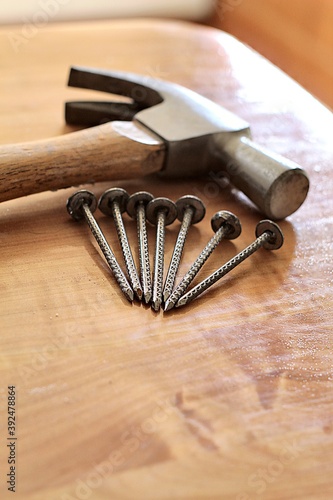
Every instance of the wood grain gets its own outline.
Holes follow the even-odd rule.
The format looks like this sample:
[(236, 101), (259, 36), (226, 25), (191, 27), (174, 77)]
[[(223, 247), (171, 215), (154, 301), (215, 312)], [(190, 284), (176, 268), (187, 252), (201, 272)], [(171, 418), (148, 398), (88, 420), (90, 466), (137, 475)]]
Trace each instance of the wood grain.
[(101, 125), (48, 139), (0, 146), (0, 201), (5, 201), (48, 190), (63, 188), (90, 182), (136, 178), (160, 171), (163, 167), (165, 156), (165, 145), (158, 137), (131, 122), (110, 122)]
[[(2, 145), (57, 136), (72, 130), (64, 125), (63, 104), (66, 100), (92, 98), (93, 93), (65, 87), (68, 70), (72, 64), (137, 72), (174, 81), (205, 95), (249, 121), (254, 140), (301, 164), (310, 175), (311, 187), (307, 202), (282, 224), (286, 244), (277, 252), (259, 251), (192, 304), (169, 314), (155, 313), (148, 307), (123, 299), (86, 226), (70, 219), (64, 204), (76, 188), (36, 194), (0, 204), (1, 277), (0, 426), (1, 498), (13, 498), (6, 488), (7, 458), (6, 386), (17, 386), (17, 500), (112, 499), (217, 499), (326, 499), (333, 495), (332, 466), (333, 451), (332, 350), (332, 124), (332, 114), (275, 67), (230, 36), (213, 29), (184, 23), (141, 20), (42, 26), (29, 38), (23, 37), (22, 26), (1, 29), (0, 138)], [(144, 189), (175, 200), (186, 193), (200, 196), (207, 206), (207, 217), (189, 232), (179, 274), (180, 279), (211, 236), (210, 218), (217, 210), (226, 209), (239, 215), (244, 230), (237, 240), (222, 243), (198, 276), (203, 278), (251, 242), (260, 214), (221, 178), (210, 176), (181, 183), (152, 176), (120, 182), (129, 193)], [(120, 252), (112, 220), (95, 213), (120, 262)], [(175, 223), (167, 229), (165, 265), (169, 262), (180, 224)], [(137, 255), (135, 222), (124, 216), (133, 251)], [(107, 188), (120, 183), (101, 183), (87, 186), (98, 196)], [(154, 251), (154, 228), (149, 226), (151, 259)], [(14, 51), (13, 35), (24, 38)]]

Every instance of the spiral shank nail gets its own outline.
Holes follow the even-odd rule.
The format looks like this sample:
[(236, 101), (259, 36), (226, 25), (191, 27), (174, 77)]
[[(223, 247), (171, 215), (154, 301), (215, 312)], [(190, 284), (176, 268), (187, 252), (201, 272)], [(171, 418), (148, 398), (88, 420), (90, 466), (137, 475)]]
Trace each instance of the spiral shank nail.
[(139, 245), (140, 274), (143, 288), (144, 295), (146, 302), (149, 302), (152, 293), (151, 274), (149, 256), (148, 239), (146, 223), (146, 218), (145, 209), (144, 205), (139, 205), (137, 209), (137, 230)]
[(271, 235), (267, 232), (260, 236), (251, 244), (238, 254), (216, 271), (196, 286), (191, 290), (181, 297), (176, 306), (177, 307), (187, 304), (195, 298), (200, 295), (217, 281), (236, 267), (243, 261), (258, 250), (263, 244), (271, 238)]
[(131, 300), (133, 300), (133, 291), (127, 280), (116, 259), (112, 251), (95, 219), (89, 208), (87, 206), (83, 205), (84, 214), (91, 231), (99, 246), (120, 287), (122, 292)]
[(193, 216), (193, 209), (189, 208), (184, 212), (183, 219), (181, 225), (177, 238), (174, 250), (172, 256), (164, 286), (164, 298), (165, 300), (171, 295), (173, 287), (175, 281), (181, 258), (183, 253), (185, 242)]
[(122, 217), (121, 211), (118, 203), (113, 201), (112, 212), (118, 236), (119, 241), (122, 249), (124, 260), (132, 286), (140, 299), (142, 294), (141, 284), (135, 266), (133, 257), (128, 240)]
[(162, 211), (158, 215), (157, 223), (156, 238), (155, 263), (154, 273), (153, 296), (153, 306), (155, 310), (158, 310), (162, 302), (163, 273), (164, 263), (164, 250), (165, 228), (165, 215)]
[(170, 308), (174, 306), (182, 296), (188, 287), (200, 270), (211, 254), (223, 238), (227, 230), (225, 227), (221, 227), (213, 236), (195, 261), (192, 265), (179, 284), (172, 293), (169, 298), (167, 302)]

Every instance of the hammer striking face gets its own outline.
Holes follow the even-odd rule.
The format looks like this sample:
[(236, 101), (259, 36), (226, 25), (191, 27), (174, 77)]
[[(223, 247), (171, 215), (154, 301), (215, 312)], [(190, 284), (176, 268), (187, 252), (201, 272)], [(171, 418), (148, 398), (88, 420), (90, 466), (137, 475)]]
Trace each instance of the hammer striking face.
[[(73, 67), (70, 72), (69, 86), (98, 90), (128, 97), (130, 102), (71, 102), (66, 104), (66, 119), (67, 123), (93, 126), (91, 128), (46, 141), (24, 145), (16, 145), (16, 150), (29, 147), (31, 164), (43, 161), (49, 166), (37, 172), (38, 181), (35, 187), (24, 188), (19, 192), (10, 192), (6, 199), (44, 190), (65, 187), (75, 184), (101, 180), (129, 178), (156, 172), (173, 177), (192, 177), (214, 171), (224, 172), (233, 185), (245, 193), (268, 218), (277, 219), (286, 217), (298, 209), (305, 199), (309, 188), (309, 182), (306, 173), (296, 164), (255, 144), (251, 139), (249, 124), (213, 102), (184, 87), (171, 83), (134, 74)], [(20, 164), (20, 157), (17, 153), (16, 159)]]

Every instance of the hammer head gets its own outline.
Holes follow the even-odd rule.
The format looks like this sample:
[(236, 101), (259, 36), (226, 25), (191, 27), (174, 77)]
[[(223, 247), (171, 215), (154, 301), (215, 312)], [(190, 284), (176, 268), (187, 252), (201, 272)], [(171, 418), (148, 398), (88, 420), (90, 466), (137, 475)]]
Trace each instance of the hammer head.
[(201, 175), (213, 167), (213, 140), (217, 135), (221, 135), (227, 139), (227, 135), (239, 132), (249, 137), (250, 133), (249, 125), (242, 119), (206, 98), (188, 89), (174, 83), (168, 82), (145, 76), (124, 72), (72, 67), (70, 71), (68, 86), (86, 88), (123, 96), (129, 98), (130, 102), (72, 102), (66, 103), (66, 119), (67, 123), (75, 124), (96, 125), (104, 121), (117, 120), (136, 120), (152, 131), (165, 141), (168, 147), (168, 153), (163, 173), (171, 177)]
[(135, 120), (160, 137), (166, 143), (167, 153), (162, 173), (172, 177), (201, 175), (208, 172), (219, 171), (228, 176), (233, 185), (245, 193), (269, 219), (281, 219), (296, 211), (306, 198), (309, 187), (309, 181), (305, 172), (299, 165), (256, 144), (251, 140), (249, 124), (215, 103), (182, 86), (172, 83), (130, 73), (81, 68), (73, 67), (70, 73), (69, 86), (98, 90), (127, 97), (129, 102), (97, 103), (87, 102), (66, 103), (66, 119), (68, 123), (95, 125), (111, 120)]

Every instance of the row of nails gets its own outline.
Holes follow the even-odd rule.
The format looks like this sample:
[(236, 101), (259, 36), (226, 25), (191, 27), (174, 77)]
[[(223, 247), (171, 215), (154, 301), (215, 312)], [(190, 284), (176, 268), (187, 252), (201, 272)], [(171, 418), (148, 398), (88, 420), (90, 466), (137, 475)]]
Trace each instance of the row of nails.
[[(145, 192), (139, 192), (129, 196), (127, 192), (120, 188), (113, 188), (106, 191), (100, 198), (98, 203), (94, 194), (85, 190), (78, 191), (67, 200), (67, 210), (76, 221), (85, 218), (119, 285), (128, 300), (133, 301), (135, 295), (140, 300), (144, 299), (146, 303), (151, 302), (154, 310), (158, 311), (164, 300), (171, 294), (179, 265), (187, 233), (190, 225), (199, 222), (205, 216), (205, 207), (199, 198), (192, 196), (184, 196), (175, 203), (169, 199), (162, 197), (154, 198), (152, 194)], [(122, 271), (93, 214), (97, 207), (105, 214), (113, 216), (128, 275), (129, 282)], [(173, 222), (178, 217), (182, 222), (165, 283), (163, 287), (164, 251), (165, 227)], [(131, 217), (136, 219), (139, 245), (140, 279), (138, 275), (122, 218), (122, 213), (126, 210)], [(156, 226), (156, 239), (153, 284), (151, 278), (146, 219)]]
[[(89, 226), (125, 297), (132, 302), (135, 295), (140, 300), (144, 299), (146, 303), (151, 303), (154, 310), (158, 311), (164, 302), (164, 311), (187, 304), (202, 293), (260, 248), (263, 247), (271, 250), (280, 248), (283, 243), (283, 235), (278, 225), (268, 220), (261, 221), (256, 228), (256, 240), (228, 262), (192, 289), (185, 293), (191, 283), (218, 244), (224, 239), (235, 239), (241, 234), (241, 225), (239, 219), (229, 211), (219, 211), (211, 218), (211, 226), (215, 233), (175, 289), (174, 285), (189, 227), (202, 220), (206, 211), (201, 199), (190, 195), (181, 197), (176, 203), (165, 197), (154, 198), (152, 194), (142, 191), (129, 196), (125, 190), (120, 188), (111, 188), (102, 195), (98, 202), (94, 194), (86, 190), (81, 190), (72, 195), (67, 202), (68, 213), (76, 220), (85, 219)], [(93, 214), (97, 207), (105, 214), (113, 217), (128, 274), (128, 281)], [(181, 224), (165, 281), (163, 286), (165, 227), (173, 222), (177, 217)], [(122, 217), (124, 210), (136, 220), (139, 246), (140, 278), (137, 272)], [(151, 278), (146, 219), (156, 226), (156, 235), (154, 265), (153, 284)]]

